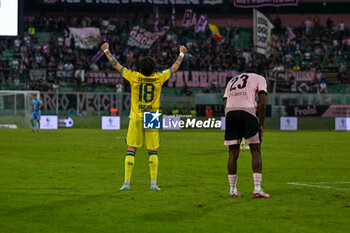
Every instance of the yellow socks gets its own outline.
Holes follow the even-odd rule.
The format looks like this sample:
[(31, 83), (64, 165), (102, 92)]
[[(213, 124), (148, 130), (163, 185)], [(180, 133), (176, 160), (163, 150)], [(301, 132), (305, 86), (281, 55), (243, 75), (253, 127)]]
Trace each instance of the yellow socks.
[(151, 183), (157, 184), (156, 183), (158, 169), (158, 165), (159, 163), (158, 158), (157, 151), (150, 151), (149, 154), (149, 165), (150, 169)]
[(134, 166), (135, 158), (135, 152), (131, 151), (128, 151), (125, 158), (125, 182), (128, 183), (129, 183), (131, 178), (132, 172)]
[[(152, 190), (160, 190), (157, 186), (157, 182), (158, 164), (159, 164), (157, 151), (153, 150), (149, 152), (149, 162), (151, 181), (151, 187)], [(125, 180), (124, 184), (122, 188), (125, 188), (122, 190), (128, 190), (129, 188), (132, 172), (134, 166), (135, 158), (135, 152), (131, 151), (128, 151), (125, 158)], [(154, 189), (152, 189), (152, 188), (156, 188)], [(128, 189), (124, 189), (127, 188), (128, 188)]]

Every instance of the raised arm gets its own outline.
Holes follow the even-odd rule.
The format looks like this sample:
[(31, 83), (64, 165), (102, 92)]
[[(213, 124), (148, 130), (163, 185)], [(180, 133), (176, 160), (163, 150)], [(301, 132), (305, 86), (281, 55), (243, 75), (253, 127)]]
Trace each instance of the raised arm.
[(180, 53), (177, 59), (173, 65), (172, 64), (171, 70), (172, 68), (172, 73), (175, 73), (179, 68), (183, 60), (186, 53), (187, 53), (187, 49), (186, 47), (181, 45), (180, 48)]
[(123, 67), (119, 63), (113, 56), (110, 52), (109, 49), (109, 45), (108, 43), (104, 43), (101, 47), (101, 48), (104, 52), (111, 64), (113, 68), (115, 68), (118, 72), (122, 72), (121, 71)]

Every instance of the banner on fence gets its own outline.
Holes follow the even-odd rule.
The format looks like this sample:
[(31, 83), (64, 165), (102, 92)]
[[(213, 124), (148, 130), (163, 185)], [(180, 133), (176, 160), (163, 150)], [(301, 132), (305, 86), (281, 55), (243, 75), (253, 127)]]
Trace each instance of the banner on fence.
[(350, 105), (330, 105), (327, 109), (322, 115), (322, 117), (350, 117)]
[(285, 110), (288, 116), (293, 116), (312, 117), (316, 117), (314, 116), (323, 117), (345, 117), (350, 116), (350, 105), (288, 105), (290, 106), (286, 106)]
[(233, 71), (219, 72), (196, 71), (191, 71), (177, 72), (172, 75), (168, 82), (168, 86), (171, 87), (175, 86), (176, 87), (184, 87), (185, 85), (189, 87), (210, 87), (214, 86), (225, 87), (227, 83), (228, 79), (229, 80), (237, 74), (237, 71), (231, 70)]
[(315, 77), (315, 71), (295, 71), (291, 69), (289, 69), (288, 72), (288, 78), (294, 77), (296, 82), (301, 82), (299, 81), (306, 82), (310, 82), (314, 81)]
[(87, 71), (85, 74), (86, 81), (91, 84), (94, 80), (96, 83), (105, 84), (114, 84), (121, 83), (123, 82), (123, 78), (122, 78), (120, 73), (119, 72), (107, 71)]
[[(101, 111), (108, 111), (112, 108), (116, 108), (120, 109), (119, 106), (119, 102), (118, 95), (110, 93), (103, 94), (85, 93), (78, 94), (74, 93), (60, 94), (57, 95), (53, 93), (41, 93), (41, 97), (43, 104), (43, 110), (56, 110), (56, 107), (58, 107), (58, 110), (72, 110), (76, 111), (79, 110), (79, 112), (86, 111), (90, 112)], [(126, 108), (130, 107), (129, 99)], [(58, 98), (56, 101), (56, 96)]]

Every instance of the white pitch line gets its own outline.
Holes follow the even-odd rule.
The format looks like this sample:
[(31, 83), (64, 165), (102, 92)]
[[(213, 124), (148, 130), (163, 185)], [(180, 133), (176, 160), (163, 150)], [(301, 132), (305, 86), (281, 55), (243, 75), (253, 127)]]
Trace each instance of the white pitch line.
[(333, 182), (312, 182), (315, 184), (350, 184), (350, 182), (344, 181), (337, 181)]
[(342, 188), (337, 188), (326, 186), (315, 185), (309, 184), (305, 184), (301, 183), (291, 182), (292, 183), (287, 183), (287, 184), (299, 186), (313, 187), (316, 188), (330, 189), (339, 190), (346, 191), (350, 191), (350, 189)]

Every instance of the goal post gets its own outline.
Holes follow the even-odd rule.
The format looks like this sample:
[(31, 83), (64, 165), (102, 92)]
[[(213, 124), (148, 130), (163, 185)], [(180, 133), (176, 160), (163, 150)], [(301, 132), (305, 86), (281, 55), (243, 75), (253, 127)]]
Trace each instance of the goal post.
[(32, 112), (32, 102), (34, 94), (38, 94), (37, 95), (40, 100), (40, 91), (18, 91), (4, 90), (0, 92), (0, 124), (15, 124), (19, 128), (30, 128), (30, 120)]

